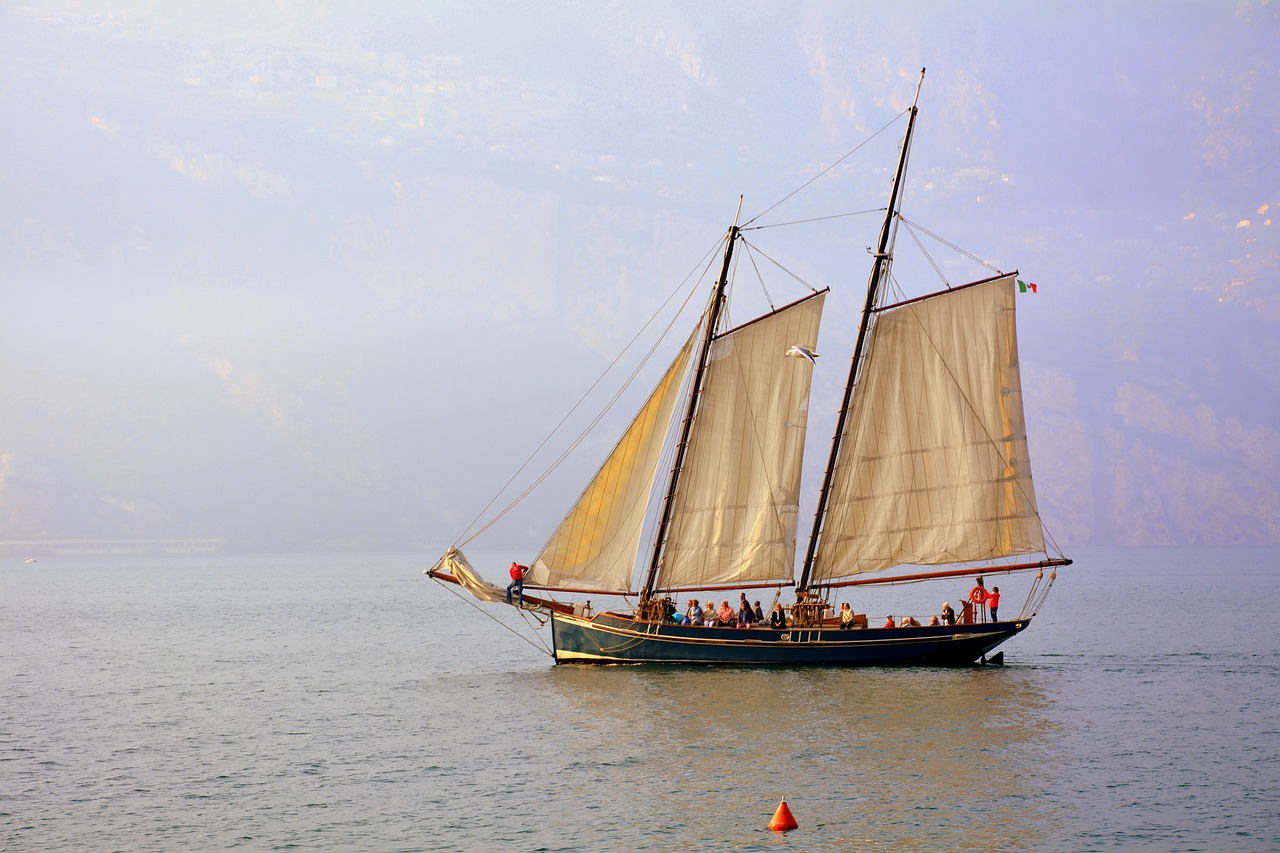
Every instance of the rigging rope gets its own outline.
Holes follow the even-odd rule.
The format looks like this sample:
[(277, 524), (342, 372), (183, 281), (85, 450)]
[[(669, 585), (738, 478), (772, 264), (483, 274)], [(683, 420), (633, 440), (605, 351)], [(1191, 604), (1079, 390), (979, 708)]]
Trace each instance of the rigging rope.
[(960, 254), (1000, 275), (1003, 271), (970, 252), (930, 231), (919, 224), (911, 221), (899, 214), (898, 219), (907, 226), (909, 232), (917, 229)]
[(885, 208), (874, 208), (865, 210), (834, 214), (799, 220), (795, 220), (771, 224), (740, 228), (740, 232), (770, 229), (811, 223), (883, 212)]
[(907, 114), (909, 110), (904, 110), (888, 122), (880, 129), (860, 143), (854, 148), (825, 168), (818, 172), (815, 176), (769, 207), (746, 222), (743, 227), (749, 225), (783, 204), (818, 180), (870, 142)]
[[(763, 289), (764, 285), (763, 278), (755, 259), (755, 255), (759, 254), (776, 267), (783, 273), (813, 293), (817, 293), (817, 288), (799, 276), (755, 245), (744, 239), (742, 241), (743, 247), (750, 259)], [(768, 293), (765, 289), (766, 297), (769, 301), (770, 308), (774, 309), (772, 299), (768, 297)]]
[(914, 230), (908, 225), (907, 229), (908, 233), (928, 262), (932, 267), (945, 287), (950, 290), (950, 283), (943, 272), (923, 244)]
[[(537, 642), (516, 630), (506, 623), (496, 618), (494, 614), (480, 607), (474, 599), (469, 596), (465, 596), (458, 590), (453, 588), (454, 584), (449, 584), (435, 578), (437, 584), (445, 588), (451, 593), (477, 611), (537, 649), (546, 653), (554, 659), (554, 653), (544, 642)], [(532, 615), (535, 620), (539, 622), (539, 627), (545, 626), (546, 622), (538, 618), (535, 611), (528, 610), (521, 608), (520, 612), (525, 616), (526, 625), (528, 625), (528, 615)]]
[[(650, 318), (622, 349), (602, 374), (584, 393), (491, 499), (476, 515), (464, 530), (455, 546), (461, 547), (471, 542), (503, 518), (532, 492), (578, 447), (624, 393), (657, 350), (693, 297), (695, 290), (691, 288), (684, 301), (642, 359), (604, 407), (544, 472), (479, 529), (471, 530), (558, 432), (639, 338), (663, 309), (667, 306), (695, 274), (692, 270), (663, 302)], [(704, 275), (714, 253), (713, 248), (701, 260)]]

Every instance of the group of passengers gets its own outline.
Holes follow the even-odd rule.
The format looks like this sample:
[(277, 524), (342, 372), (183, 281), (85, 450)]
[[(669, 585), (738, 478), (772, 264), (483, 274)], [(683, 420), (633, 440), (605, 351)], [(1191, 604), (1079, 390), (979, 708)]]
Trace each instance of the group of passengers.
[[(677, 614), (673, 601), (667, 599), (665, 603), (666, 620), (675, 624), (692, 626), (749, 628), (767, 623), (771, 629), (784, 630), (788, 627), (787, 614), (781, 603), (775, 602), (767, 618), (759, 600), (751, 604), (744, 593), (739, 593), (739, 607), (735, 610), (726, 598), (717, 609), (713, 600), (708, 600), (704, 607), (695, 599), (689, 599), (684, 615)], [(844, 629), (856, 628), (856, 617), (849, 604), (844, 601), (839, 612), (839, 628)]]
[[(978, 577), (976, 584), (962, 604), (966, 608), (964, 619), (966, 624), (975, 619), (985, 621), (988, 610), (992, 622), (998, 621), (998, 610), (1000, 599), (999, 586), (986, 590), (982, 577)], [(933, 626), (954, 626), (959, 621), (955, 612), (949, 602), (944, 602), (940, 614), (931, 616), (928, 625)], [(902, 617), (895, 622), (893, 616), (889, 614), (883, 627), (887, 628), (898, 627), (919, 627), (920, 623), (913, 617)]]
[[(748, 601), (744, 593), (740, 593), (738, 609), (731, 606), (729, 600), (725, 599), (717, 610), (713, 600), (708, 600), (704, 608), (696, 599), (689, 599), (685, 614), (681, 615), (676, 613), (674, 604), (668, 599), (668, 621), (683, 625), (713, 627), (742, 627), (749, 628), (756, 624), (767, 621), (759, 601), (752, 604)], [(775, 604), (774, 609), (776, 613), (781, 613), (781, 605)]]
[[(717, 609), (713, 600), (708, 600), (704, 606), (695, 599), (689, 599), (684, 615), (677, 614), (673, 601), (668, 598), (665, 604), (667, 621), (677, 624), (692, 626), (750, 628), (756, 625), (768, 625), (771, 629), (783, 630), (788, 627), (787, 614), (781, 603), (774, 602), (771, 612), (766, 616), (759, 601), (749, 602), (745, 594), (740, 592), (738, 608), (734, 608), (726, 598)], [(852, 627), (853, 615), (846, 602), (842, 610), (842, 627)]]
[[(932, 626), (949, 625), (955, 625), (957, 621), (956, 615), (949, 602), (944, 602), (942, 606), (941, 615), (931, 615), (928, 625)], [(921, 627), (921, 623), (914, 617), (910, 616), (901, 617), (895, 622), (894, 615), (887, 615), (883, 628)]]
[[(788, 617), (782, 605), (775, 602), (767, 618), (759, 600), (751, 604), (744, 593), (740, 593), (738, 608), (734, 608), (726, 598), (717, 609), (712, 599), (703, 606), (695, 599), (690, 599), (683, 615), (678, 613), (675, 603), (669, 598), (664, 601), (665, 620), (677, 624), (692, 626), (748, 628), (767, 623), (770, 628), (780, 630), (788, 628)], [(981, 613), (983, 603), (989, 608), (992, 620), (996, 621), (999, 598), (999, 587), (994, 587), (987, 592), (980, 577), (968, 600)], [(865, 618), (858, 618), (848, 602), (842, 602), (838, 614), (838, 626), (843, 630), (866, 626)], [(928, 625), (935, 626), (957, 624), (957, 616), (949, 602), (944, 602), (940, 614), (931, 616)], [(906, 616), (895, 620), (894, 615), (888, 615), (882, 628), (920, 627), (921, 623), (914, 617)]]

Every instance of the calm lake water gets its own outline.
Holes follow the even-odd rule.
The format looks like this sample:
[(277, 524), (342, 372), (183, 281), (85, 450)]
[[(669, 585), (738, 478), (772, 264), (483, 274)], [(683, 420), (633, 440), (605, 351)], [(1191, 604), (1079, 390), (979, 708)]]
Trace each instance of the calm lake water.
[[(518, 614), (501, 607), (475, 607), (420, 574), (432, 556), (74, 559), (0, 562), (0, 844), (2, 850), (273, 850), (472, 851), (1059, 850), (1280, 851), (1280, 621), (1280, 550), (1097, 551), (1075, 554), (1031, 628), (1004, 646), (1006, 667), (899, 670), (555, 667)], [(883, 590), (854, 600), (857, 611), (935, 613), (940, 593), (917, 586)], [(999, 578), (1005, 616), (1018, 612), (1030, 578)], [(784, 795), (801, 827), (783, 836), (765, 828)], [(502, 576), (501, 556), (470, 555), (492, 580)], [(959, 580), (944, 593), (955, 605), (968, 585)]]

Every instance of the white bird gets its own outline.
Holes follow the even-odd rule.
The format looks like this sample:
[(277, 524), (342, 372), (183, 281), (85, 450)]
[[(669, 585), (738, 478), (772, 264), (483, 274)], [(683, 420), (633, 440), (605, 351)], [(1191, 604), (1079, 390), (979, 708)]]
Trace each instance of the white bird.
[(799, 345), (792, 345), (785, 353), (786, 356), (793, 356), (805, 358), (812, 363), (816, 363), (816, 358), (820, 356), (813, 349)]

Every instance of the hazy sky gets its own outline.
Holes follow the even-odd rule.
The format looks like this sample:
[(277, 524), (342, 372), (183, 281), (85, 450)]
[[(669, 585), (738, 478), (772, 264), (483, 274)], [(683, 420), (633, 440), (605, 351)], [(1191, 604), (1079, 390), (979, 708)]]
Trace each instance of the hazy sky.
[[(10, 2), (0, 15), (0, 539), (209, 536), (252, 548), (405, 547), (414, 537), (451, 539), (474, 517), (629, 338), (720, 239), (742, 194), (746, 217), (761, 212), (894, 119), (913, 97), (920, 68), (928, 66), (904, 214), (930, 231), (1041, 286), (1018, 306), (1028, 415), (1041, 509), (1064, 543), (1209, 544), (1280, 542), (1280, 299), (1275, 213), (1280, 202), (1280, 5), (1256, 2), (1066, 3), (292, 3)], [(814, 409), (838, 393), (877, 218), (846, 219), (813, 242), (781, 242), (776, 257), (814, 286), (831, 286)], [(775, 220), (871, 209), (884, 202), (900, 121), (776, 215)], [(504, 541), (537, 546), (582, 486), (570, 477), (512, 522)], [(902, 234), (900, 276), (933, 276)], [(948, 276), (982, 275), (940, 251)], [(777, 284), (777, 302), (801, 294)]]

